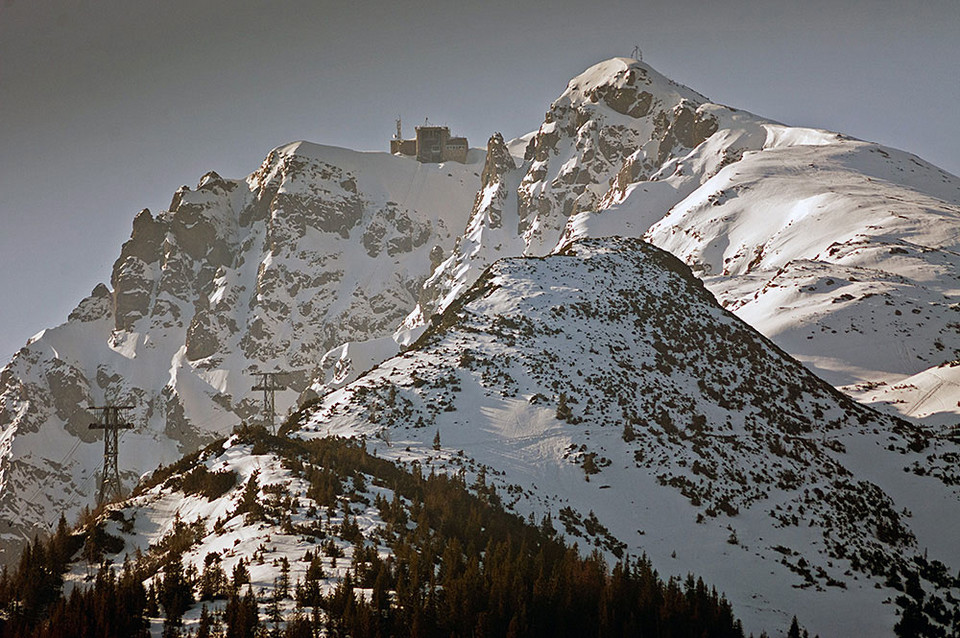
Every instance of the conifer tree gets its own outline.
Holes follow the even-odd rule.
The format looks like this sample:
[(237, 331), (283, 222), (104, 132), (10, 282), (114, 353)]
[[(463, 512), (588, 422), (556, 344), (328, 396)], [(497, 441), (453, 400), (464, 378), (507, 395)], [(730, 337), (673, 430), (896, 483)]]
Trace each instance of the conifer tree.
[(156, 587), (151, 583), (146, 590), (144, 615), (149, 618), (156, 618), (159, 614), (159, 609), (156, 592)]
[(197, 631), (195, 638), (211, 638), (213, 630), (213, 619), (206, 604), (202, 605), (201, 614)]
[(226, 626), (225, 638), (255, 638), (259, 625), (258, 606), (251, 587), (249, 585), (242, 599), (237, 591), (231, 593), (224, 611), (224, 619)]
[(263, 506), (260, 500), (259, 476), (259, 470), (254, 470), (247, 482), (245, 486), (238, 511), (246, 514), (246, 522), (250, 523), (264, 520), (264, 513)]
[(793, 616), (792, 621), (787, 634), (787, 638), (801, 638), (801, 634), (798, 621), (796, 616)]
[(280, 597), (286, 599), (289, 595), (289, 581), (290, 565), (286, 556), (282, 556), (280, 560), (280, 574), (277, 585)]
[(166, 617), (165, 626), (180, 626), (183, 614), (193, 602), (192, 589), (191, 585), (185, 576), (181, 557), (178, 556), (168, 561), (163, 570), (163, 576), (158, 593), (159, 601), (163, 608)]
[(200, 577), (199, 598), (202, 600), (215, 600), (219, 598), (223, 598), (226, 594), (226, 575), (222, 567), (222, 560), (218, 552), (210, 552), (205, 556), (203, 570)]
[(232, 577), (231, 588), (238, 593), (242, 585), (250, 583), (250, 575), (243, 558), (240, 558), (232, 573)]
[(273, 624), (274, 634), (279, 635), (280, 624), (282, 621), (282, 614), (280, 604), (282, 598), (279, 583), (279, 578), (274, 578), (274, 586), (273, 595), (271, 596), (268, 608), (268, 616), (271, 623)]

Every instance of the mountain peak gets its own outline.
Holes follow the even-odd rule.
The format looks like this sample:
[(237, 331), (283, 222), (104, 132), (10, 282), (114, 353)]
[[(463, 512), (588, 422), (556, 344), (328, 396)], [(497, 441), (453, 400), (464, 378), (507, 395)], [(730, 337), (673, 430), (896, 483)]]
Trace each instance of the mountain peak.
[[(615, 57), (595, 64), (570, 80), (561, 100), (565, 97), (574, 103), (581, 103), (587, 100), (597, 102), (599, 98), (604, 98), (610, 89), (638, 93), (646, 92), (656, 96), (674, 94), (680, 99), (685, 99), (698, 104), (709, 102), (708, 98), (693, 90), (670, 79), (643, 62), (631, 58)], [(610, 107), (619, 110), (607, 100)]]

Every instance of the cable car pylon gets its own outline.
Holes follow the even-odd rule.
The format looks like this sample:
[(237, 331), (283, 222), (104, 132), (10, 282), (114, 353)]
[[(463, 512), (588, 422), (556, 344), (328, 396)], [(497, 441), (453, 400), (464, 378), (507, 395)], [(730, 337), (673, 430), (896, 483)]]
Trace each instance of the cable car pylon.
[(118, 467), (119, 438), (118, 433), (120, 429), (133, 429), (133, 424), (123, 421), (121, 417), (121, 411), (133, 409), (133, 406), (123, 406), (106, 405), (102, 406), (91, 406), (90, 409), (98, 413), (98, 421), (89, 425), (89, 429), (104, 429), (104, 451), (103, 470), (97, 496), (97, 506), (122, 498), (123, 494), (122, 485)]

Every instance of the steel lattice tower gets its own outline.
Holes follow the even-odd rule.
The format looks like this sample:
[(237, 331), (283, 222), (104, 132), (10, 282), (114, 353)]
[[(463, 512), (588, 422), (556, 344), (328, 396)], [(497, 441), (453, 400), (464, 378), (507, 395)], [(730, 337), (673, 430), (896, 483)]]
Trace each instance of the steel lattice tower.
[(256, 385), (252, 387), (252, 390), (263, 390), (263, 411), (264, 427), (267, 427), (272, 434), (276, 434), (275, 427), (275, 392), (287, 388), (278, 382), (277, 377), (286, 373), (283, 371), (275, 371), (273, 372), (253, 372), (254, 375), (260, 377), (260, 382)]
[(89, 429), (104, 429), (104, 453), (103, 470), (97, 497), (97, 506), (122, 498), (122, 484), (119, 473), (118, 464), (118, 455), (119, 443), (118, 430), (123, 429), (133, 429), (133, 424), (122, 421), (120, 411), (132, 409), (132, 406), (108, 406), (92, 407), (90, 409), (98, 412), (98, 422), (89, 425)]

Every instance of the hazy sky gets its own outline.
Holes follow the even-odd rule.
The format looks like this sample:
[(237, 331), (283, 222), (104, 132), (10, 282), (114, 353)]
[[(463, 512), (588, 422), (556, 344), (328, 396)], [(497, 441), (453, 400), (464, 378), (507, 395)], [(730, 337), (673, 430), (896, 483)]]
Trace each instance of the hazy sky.
[(5, 361), (33, 332), (61, 323), (75, 304), (99, 282), (109, 282), (110, 270), (138, 209), (161, 210), (181, 184), (193, 186), (208, 169), (236, 178), (253, 171), (272, 147), (299, 139), (366, 150), (385, 150), (398, 114), (411, 127), (425, 118), (449, 125), (479, 147), (498, 129), (508, 138), (536, 129), (548, 107), (570, 78), (601, 59), (628, 55), (638, 43), (648, 64), (715, 100), (787, 123), (823, 127), (911, 151), (955, 174), (960, 173), (960, 3), (956, 0), (798, 2), (794, 0), (627, 2), (493, 0), (468, 4), (447, 1), (393, 2), (134, 0), (0, 0), (0, 360)]

